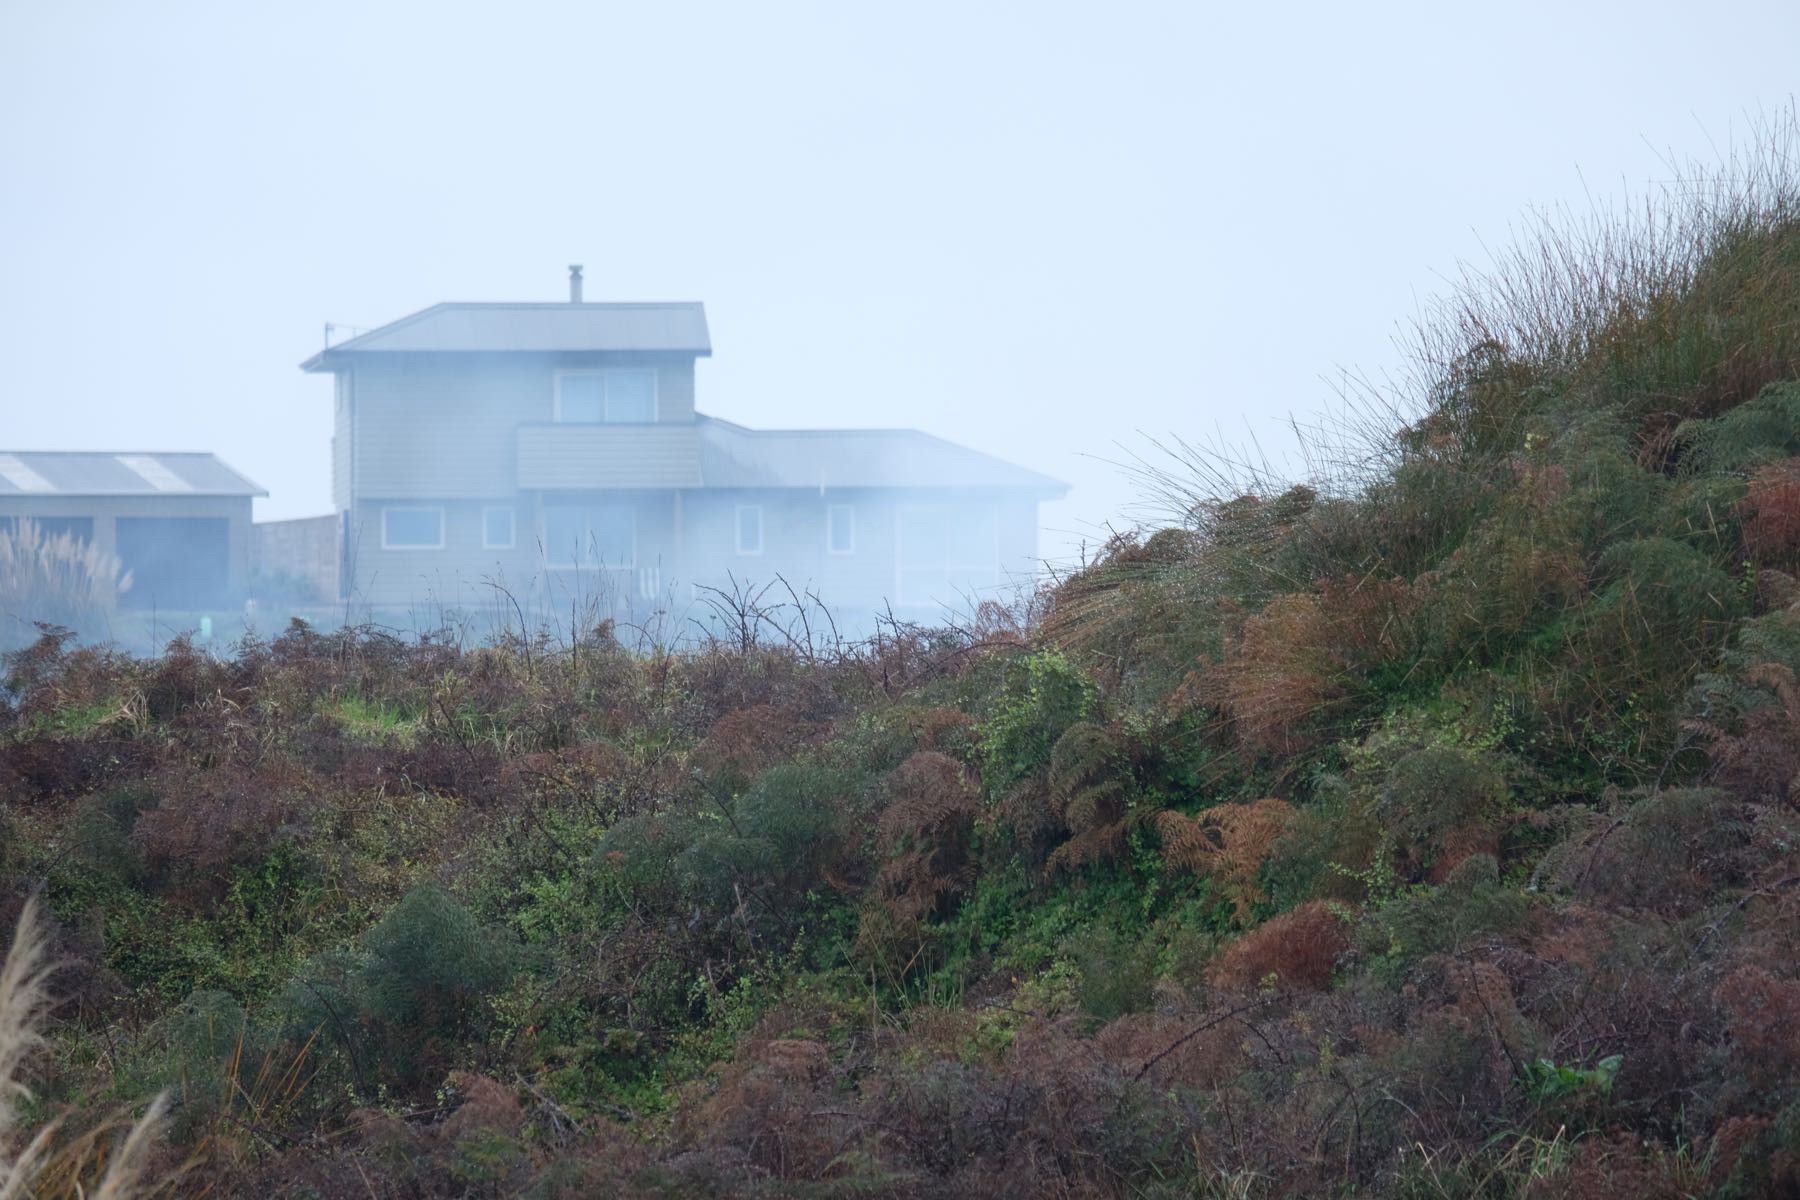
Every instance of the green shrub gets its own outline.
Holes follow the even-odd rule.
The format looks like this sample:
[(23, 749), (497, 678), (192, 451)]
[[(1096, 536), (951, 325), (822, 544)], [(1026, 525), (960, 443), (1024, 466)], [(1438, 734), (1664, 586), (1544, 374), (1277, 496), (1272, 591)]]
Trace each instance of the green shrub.
[(1069, 727), (1091, 715), (1098, 696), (1094, 686), (1067, 655), (1057, 650), (1045, 650), (1024, 656), (1012, 664), (990, 712), (979, 725), (985, 781), (991, 795), (1000, 795), (1022, 778), (1048, 768), (1054, 747)]
[(136, 1068), (126, 1074), (125, 1094), (149, 1094), (168, 1089), (176, 1099), (174, 1131), (182, 1140), (193, 1140), (225, 1113), (229, 1113), (268, 1063), (274, 1048), (272, 1040), (251, 1024), (241, 1003), (221, 991), (196, 991), (174, 1007), (149, 1030), (147, 1051)]
[(1129, 938), (1110, 928), (1098, 926), (1090, 928), (1070, 939), (1065, 949), (1079, 971), (1078, 997), (1082, 1008), (1090, 1017), (1103, 1024), (1129, 1013), (1148, 1008), (1156, 975), (1157, 945), (1147, 938)]
[(1476, 854), (1461, 862), (1439, 888), (1412, 889), (1401, 893), (1362, 917), (1354, 943), (1383, 979), (1397, 983), (1412, 964), (1430, 954), (1459, 951), (1481, 938), (1515, 936), (1531, 927), (1535, 906), (1526, 894), (1502, 884), (1496, 860), (1488, 854)]
[(363, 939), (365, 958), (358, 977), (366, 1013), (390, 1025), (449, 1035), (460, 1032), (473, 1014), (474, 1002), (506, 981), (512, 958), (500, 939), (439, 886), (427, 883), (411, 888)]
[(1445, 854), (1465, 853), (1476, 845), (1490, 845), (1508, 800), (1508, 784), (1492, 757), (1460, 746), (1427, 745), (1400, 758), (1389, 769), (1381, 784), (1376, 810), (1383, 826), (1413, 861), (1429, 867)]
[(1764, 463), (1800, 454), (1800, 383), (1789, 382), (1771, 385), (1749, 401), (1711, 419), (1690, 419), (1676, 429), (1674, 439), (1679, 469), (1685, 475), (1733, 473), (1742, 476)]
[(479, 1036), (485, 1025), (485, 999), (507, 982), (518, 958), (515, 949), (436, 884), (426, 883), (413, 887), (363, 936), (356, 952), (329, 952), (310, 959), (292, 978), (281, 996), (289, 1038), (300, 1042), (316, 1035), (341, 1055), (358, 1087), (366, 1092), (387, 1082), (407, 1089), (437, 1078), (454, 1058), (460, 1045)]

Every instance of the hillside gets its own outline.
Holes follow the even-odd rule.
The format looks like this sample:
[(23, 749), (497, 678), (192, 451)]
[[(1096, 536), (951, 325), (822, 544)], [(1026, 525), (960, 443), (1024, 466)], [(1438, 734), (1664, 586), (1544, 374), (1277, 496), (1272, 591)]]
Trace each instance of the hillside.
[(1183, 500), (1181, 524), (1118, 538), (1085, 569), (963, 629), (897, 628), (850, 647), (744, 612), (738, 639), (677, 653), (625, 644), (608, 625), (565, 639), (521, 630), (483, 646), (296, 627), (221, 660), (179, 642), (145, 660), (47, 634), (9, 659), (0, 719), (0, 928), (39, 894), (55, 968), (47, 1048), (27, 1061), (14, 1142), (54, 1121), (42, 1195), (88, 1193), (151, 1096), (170, 1099), (143, 1160), (146, 1194), (286, 1197), (587, 1196), (1748, 1196), (1800, 1195), (1800, 199), (1780, 154), (1663, 198), (1644, 216), (1551, 226), (1427, 316), (1415, 345), (1416, 378), (1362, 396), (1360, 427), (1316, 442), (1317, 478), (1227, 477), (1180, 453), (1157, 484)]

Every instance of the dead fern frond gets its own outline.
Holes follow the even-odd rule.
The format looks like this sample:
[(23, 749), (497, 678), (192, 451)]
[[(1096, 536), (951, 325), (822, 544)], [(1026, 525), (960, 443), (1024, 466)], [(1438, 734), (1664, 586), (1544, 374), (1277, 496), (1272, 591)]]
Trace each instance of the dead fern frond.
[(1690, 720), (1683, 727), (1704, 739), (1708, 753), (1721, 776), (1751, 794), (1771, 795), (1785, 804), (1800, 801), (1800, 682), (1791, 668), (1779, 663), (1761, 663), (1751, 668), (1744, 677), (1747, 682), (1772, 694), (1767, 702), (1746, 712), (1732, 729), (1710, 721)]
[(947, 902), (965, 893), (973, 883), (976, 866), (970, 843), (980, 795), (966, 766), (937, 751), (918, 751), (901, 764), (886, 781), (888, 801), (878, 821), (879, 844), (887, 857), (873, 882), (864, 911), (858, 939), (867, 951), (881, 956), (892, 950), (910, 954), (906, 944), (924, 940), (923, 922)]
[(1264, 861), (1296, 812), (1292, 805), (1271, 796), (1248, 804), (1226, 804), (1207, 809), (1192, 817), (1168, 809), (1155, 815), (1155, 824), (1163, 843), (1165, 861), (1171, 869), (1188, 870), (1212, 877), (1235, 906), (1239, 920), (1248, 920), (1255, 905), (1267, 898), (1257, 881)]

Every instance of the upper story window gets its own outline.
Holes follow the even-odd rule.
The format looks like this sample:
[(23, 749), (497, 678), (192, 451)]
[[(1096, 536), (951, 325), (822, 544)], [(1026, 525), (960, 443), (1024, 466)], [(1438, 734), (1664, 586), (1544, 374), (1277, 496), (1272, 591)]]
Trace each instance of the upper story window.
[(736, 552), (740, 555), (760, 555), (763, 551), (763, 509), (761, 505), (738, 505), (736, 509)]
[(830, 555), (849, 555), (855, 552), (855, 508), (850, 504), (832, 504), (827, 507), (826, 549)]
[(555, 420), (566, 423), (651, 423), (657, 419), (656, 372), (652, 369), (609, 369), (562, 372), (556, 376)]
[(385, 507), (382, 516), (382, 546), (383, 550), (406, 549), (442, 549), (444, 545), (444, 509), (433, 506)]

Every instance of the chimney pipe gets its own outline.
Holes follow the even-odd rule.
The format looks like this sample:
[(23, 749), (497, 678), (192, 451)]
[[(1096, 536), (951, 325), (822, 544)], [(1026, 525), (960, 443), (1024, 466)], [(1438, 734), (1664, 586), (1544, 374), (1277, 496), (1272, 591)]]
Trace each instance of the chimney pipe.
[(571, 304), (579, 304), (583, 302), (583, 295), (582, 266), (578, 264), (571, 264), (569, 268), (569, 299)]

